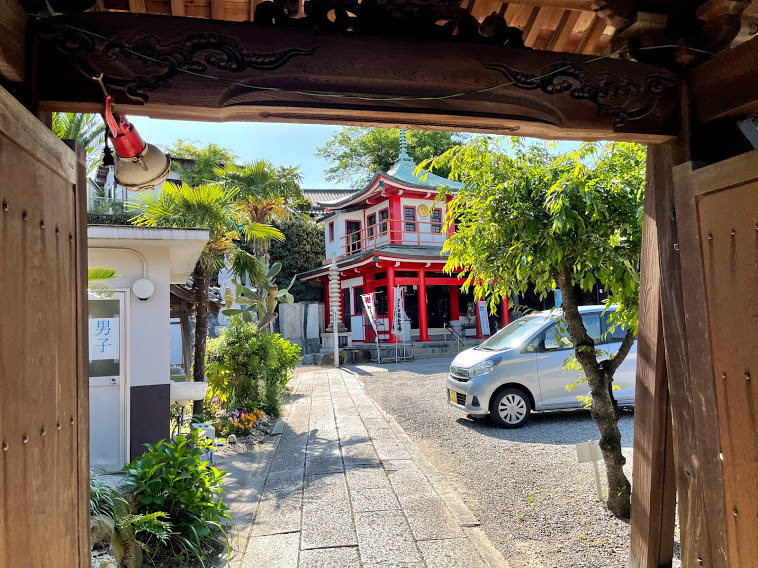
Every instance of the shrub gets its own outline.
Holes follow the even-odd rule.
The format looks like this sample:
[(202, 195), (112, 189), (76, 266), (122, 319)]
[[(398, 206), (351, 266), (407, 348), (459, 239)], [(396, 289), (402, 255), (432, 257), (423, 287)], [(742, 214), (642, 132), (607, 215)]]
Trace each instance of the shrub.
[(113, 487), (96, 479), (90, 479), (90, 507), (91, 515), (105, 515), (115, 520), (118, 517), (129, 512), (129, 505), (125, 498)]
[(147, 515), (164, 511), (173, 528), (168, 541), (168, 545), (175, 557), (185, 560), (194, 555), (204, 565), (204, 558), (217, 544), (225, 542), (228, 550), (228, 539), (220, 521), (231, 517), (219, 494), (223, 492), (222, 479), (226, 474), (211, 466), (201, 458), (205, 452), (213, 448), (205, 438), (199, 435), (199, 430), (194, 430), (190, 434), (177, 436), (174, 442), (160, 441), (154, 445), (146, 444), (147, 451), (126, 466), (127, 477), (134, 485), (135, 507), (138, 514)]
[(280, 414), (285, 384), (289, 381), (291, 372), (300, 358), (300, 347), (284, 339), (280, 335), (257, 329), (255, 324), (242, 321), (237, 318), (231, 318), (231, 325), (224, 330), (218, 338), (209, 341), (207, 359), (207, 373), (211, 397), (216, 396), (233, 406), (247, 405), (251, 408), (260, 408), (268, 414), (276, 416)]

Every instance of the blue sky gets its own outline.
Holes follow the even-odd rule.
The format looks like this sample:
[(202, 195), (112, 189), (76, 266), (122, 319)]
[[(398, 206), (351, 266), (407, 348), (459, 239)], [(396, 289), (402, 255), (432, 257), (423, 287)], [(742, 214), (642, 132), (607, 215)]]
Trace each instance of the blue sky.
[[(340, 127), (321, 125), (241, 122), (231, 123), (161, 120), (131, 115), (128, 119), (137, 127), (144, 140), (162, 147), (173, 145), (179, 139), (196, 142), (200, 147), (212, 143), (230, 149), (244, 162), (256, 159), (268, 159), (276, 165), (299, 166), (304, 177), (303, 188), (311, 189), (348, 187), (324, 180), (324, 171), (330, 166), (329, 162), (319, 159), (314, 155), (318, 147), (323, 146)], [(575, 143), (560, 142), (558, 150), (567, 151), (576, 147)]]
[(180, 138), (186, 141), (197, 141), (201, 147), (213, 142), (231, 150), (240, 157), (241, 161), (247, 161), (255, 159), (267, 159), (278, 165), (299, 165), (304, 177), (303, 188), (332, 188), (344, 186), (324, 181), (324, 171), (330, 166), (329, 162), (314, 157), (317, 148), (325, 144), (340, 127), (336, 126), (261, 123), (225, 123), (160, 120), (130, 115), (129, 119), (137, 128), (142, 137), (147, 141), (162, 147), (171, 145)]

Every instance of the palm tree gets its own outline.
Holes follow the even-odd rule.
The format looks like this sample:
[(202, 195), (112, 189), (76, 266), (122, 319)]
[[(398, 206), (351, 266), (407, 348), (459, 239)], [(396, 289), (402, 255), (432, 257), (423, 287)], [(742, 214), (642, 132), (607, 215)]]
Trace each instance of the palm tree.
[[(215, 170), (227, 187), (236, 189), (239, 206), (251, 223), (266, 223), (273, 219), (285, 218), (294, 213), (291, 205), (304, 197), (301, 188), (302, 176), (297, 167), (276, 167), (268, 160), (256, 160), (241, 166), (230, 164)], [(268, 243), (262, 242), (255, 250), (256, 256), (265, 258), (266, 265), (268, 265)]]
[(115, 292), (115, 288), (106, 281), (118, 277), (114, 269), (99, 267), (89, 267), (87, 272), (88, 284), (88, 294), (100, 298), (111, 298)]
[(99, 115), (94, 114), (62, 113), (54, 112), (52, 119), (52, 132), (62, 139), (76, 139), (87, 152), (88, 175), (100, 162), (99, 153), (103, 146), (105, 138), (105, 125)]
[[(126, 205), (138, 214), (130, 220), (133, 224), (152, 227), (207, 228), (211, 236), (194, 268), (192, 282), (196, 308), (195, 341), (193, 380), (202, 383), (205, 378), (205, 360), (209, 318), (209, 287), (212, 274), (224, 265), (224, 255), (234, 257), (237, 249), (234, 243), (243, 233), (244, 237), (258, 243), (265, 243), (272, 239), (283, 240), (283, 234), (273, 227), (260, 223), (250, 222), (239, 212), (237, 189), (226, 188), (220, 184), (207, 184), (191, 187), (185, 183), (181, 185), (166, 183), (160, 193), (149, 192), (138, 194)], [(196, 406), (196, 413), (202, 413), (202, 402)]]

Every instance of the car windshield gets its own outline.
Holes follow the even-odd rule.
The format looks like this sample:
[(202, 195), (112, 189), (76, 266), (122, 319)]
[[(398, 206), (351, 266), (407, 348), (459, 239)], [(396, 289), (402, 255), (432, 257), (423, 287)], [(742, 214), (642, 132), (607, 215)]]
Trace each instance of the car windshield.
[(478, 346), (477, 349), (488, 350), (500, 350), (517, 347), (522, 344), (537, 331), (549, 320), (549, 316), (541, 315), (528, 316), (523, 317), (511, 323)]

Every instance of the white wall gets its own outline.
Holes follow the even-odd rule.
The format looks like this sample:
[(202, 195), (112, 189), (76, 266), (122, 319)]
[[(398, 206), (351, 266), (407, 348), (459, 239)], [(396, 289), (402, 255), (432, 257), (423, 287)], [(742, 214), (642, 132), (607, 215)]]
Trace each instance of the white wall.
[(168, 247), (132, 247), (143, 255), (147, 264), (147, 278), (156, 286), (153, 295), (146, 301), (139, 300), (131, 291), (131, 285), (137, 280), (143, 278), (143, 266), (138, 256), (126, 250), (99, 250), (93, 247), (88, 249), (89, 256), (88, 265), (115, 269), (119, 277), (107, 282), (117, 288), (130, 288), (130, 312), (128, 316), (127, 354), (129, 354), (127, 383), (130, 387), (157, 384), (168, 384), (169, 378), (171, 342), (170, 327), (170, 284)]
[[(404, 215), (404, 207), (414, 207), (416, 213), (417, 233), (405, 233), (405, 223), (403, 223), (403, 245), (415, 245), (428, 246), (436, 244), (443, 244), (446, 239), (446, 234), (444, 230), (444, 221), (446, 210), (445, 203), (438, 203), (433, 206), (434, 199), (401, 198), (401, 215)], [(437, 209), (441, 209), (441, 225), (443, 225), (441, 233), (432, 233), (431, 228), (431, 212), (433, 208)], [(429, 214), (425, 217), (420, 217), (418, 213), (418, 205), (425, 204), (429, 209)]]

